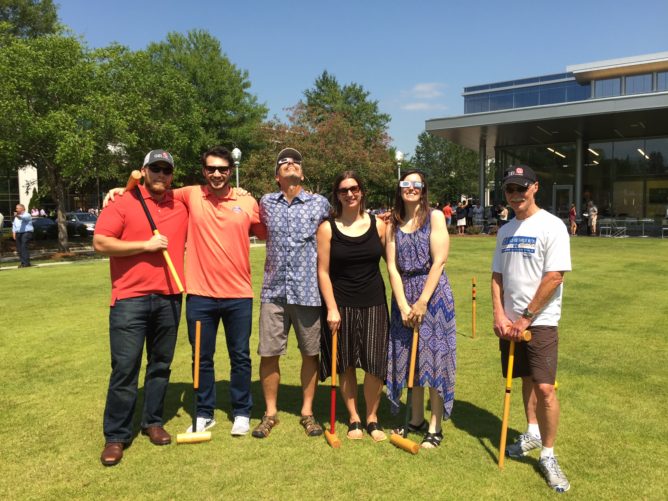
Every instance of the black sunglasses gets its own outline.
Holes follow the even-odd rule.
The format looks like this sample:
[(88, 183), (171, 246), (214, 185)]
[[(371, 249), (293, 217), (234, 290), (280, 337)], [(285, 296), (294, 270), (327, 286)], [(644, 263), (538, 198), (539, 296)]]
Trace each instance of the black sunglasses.
[(526, 192), (528, 189), (528, 187), (523, 187), (507, 185), (505, 188), (505, 193), (509, 194), (518, 193), (522, 194)]
[(345, 188), (341, 188), (337, 190), (337, 194), (342, 195), (347, 195), (349, 191), (350, 192), (354, 195), (358, 194), (360, 192), (360, 188), (359, 185), (356, 185)]
[(231, 170), (231, 166), (207, 166), (209, 165), (205, 166), (205, 169), (208, 174), (213, 174), (217, 171), (218, 171), (222, 174), (224, 174), (230, 171)]
[(157, 174), (161, 172), (165, 175), (168, 176), (173, 174), (173, 167), (169, 166), (151, 165), (147, 166), (151, 172)]

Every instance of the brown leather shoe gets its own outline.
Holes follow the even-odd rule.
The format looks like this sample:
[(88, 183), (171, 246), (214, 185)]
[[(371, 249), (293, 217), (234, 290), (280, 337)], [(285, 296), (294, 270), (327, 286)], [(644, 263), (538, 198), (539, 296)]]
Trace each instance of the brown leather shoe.
[(152, 443), (155, 445), (166, 445), (171, 443), (171, 436), (162, 426), (158, 425), (154, 425), (143, 429), (141, 434), (147, 435)]
[(100, 458), (103, 465), (108, 466), (112, 466), (117, 464), (122, 460), (123, 454), (124, 444), (117, 442), (106, 443)]

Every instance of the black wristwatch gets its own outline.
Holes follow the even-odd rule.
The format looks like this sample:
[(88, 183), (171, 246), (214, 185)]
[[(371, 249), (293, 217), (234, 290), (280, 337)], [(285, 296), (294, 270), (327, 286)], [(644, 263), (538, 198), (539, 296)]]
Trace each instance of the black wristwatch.
[(535, 313), (531, 312), (528, 308), (525, 308), (523, 311), (521, 316), (526, 319), (531, 320), (535, 317)]

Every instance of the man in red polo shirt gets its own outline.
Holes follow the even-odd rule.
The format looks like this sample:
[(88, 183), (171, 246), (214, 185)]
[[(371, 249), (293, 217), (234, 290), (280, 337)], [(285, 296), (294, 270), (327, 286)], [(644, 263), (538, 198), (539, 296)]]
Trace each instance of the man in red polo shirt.
[(161, 234), (154, 236), (136, 192), (131, 193), (112, 202), (102, 211), (96, 225), (93, 243), (95, 250), (110, 257), (112, 291), (109, 324), (112, 372), (110, 378), (103, 424), (105, 447), (101, 456), (102, 463), (107, 466), (116, 465), (122, 458), (124, 449), (132, 440), (132, 419), (137, 397), (137, 386), (144, 344), (147, 350), (147, 364), (144, 385), (144, 400), (141, 424), (142, 431), (154, 445), (165, 445), (171, 443), (171, 437), (163, 428), (163, 408), (176, 341), (180, 317), (182, 297), (167, 267), (161, 251), (167, 249), (173, 261), (177, 273), (183, 278), (183, 259), (187, 227), (188, 213), (184, 203), (174, 199), (169, 188), (173, 178), (173, 160), (169, 152), (154, 149), (146, 155), (142, 169), (144, 184), (139, 190)]

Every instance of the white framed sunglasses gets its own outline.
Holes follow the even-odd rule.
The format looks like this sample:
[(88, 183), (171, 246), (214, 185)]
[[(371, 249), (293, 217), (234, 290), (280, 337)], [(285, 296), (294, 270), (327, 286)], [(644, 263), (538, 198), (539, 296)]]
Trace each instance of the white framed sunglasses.
[(420, 181), (411, 181), (403, 180), (399, 182), (399, 187), (402, 188), (411, 188), (422, 190), (424, 187), (424, 183)]

